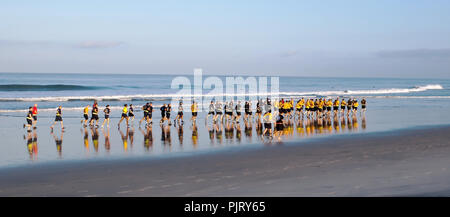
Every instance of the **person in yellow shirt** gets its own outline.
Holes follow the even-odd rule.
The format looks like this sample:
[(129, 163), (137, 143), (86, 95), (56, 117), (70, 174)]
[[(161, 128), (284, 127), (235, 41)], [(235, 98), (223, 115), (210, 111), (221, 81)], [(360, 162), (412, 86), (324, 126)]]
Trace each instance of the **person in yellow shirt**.
[(346, 103), (345, 99), (342, 99), (341, 104), (340, 102), (341, 106), (341, 111), (342, 115), (344, 115), (346, 106), (347, 106), (347, 101)]
[(87, 127), (87, 122), (89, 118), (88, 111), (89, 113), (89, 105), (87, 105), (83, 110), (83, 114), (84, 120), (81, 120), (81, 124), (82, 123), (84, 122), (83, 126), (86, 127)]
[(330, 116), (332, 107), (333, 105), (333, 103), (331, 99), (329, 99), (326, 101), (327, 115), (328, 116)]
[(318, 101), (318, 109), (319, 111), (318, 115), (321, 116), (322, 116), (324, 110), (325, 102), (323, 99), (320, 99), (319, 103)]
[(334, 117), (335, 116), (336, 116), (339, 110), (340, 103), (339, 101), (339, 97), (334, 101), (333, 106)]
[(198, 113), (198, 106), (196, 102), (194, 101), (193, 100), (191, 107), (192, 116), (191, 121), (193, 122), (193, 126), (195, 121), (196, 122), (197, 117)]
[(352, 106), (353, 108), (353, 114), (356, 115), (359, 104), (357, 100), (355, 99), (353, 102)]
[(272, 116), (271, 112), (266, 112), (263, 116), (264, 128), (265, 128), (261, 136), (263, 138), (267, 131), (269, 131), (269, 134), (271, 138), (272, 136)]
[(125, 119), (126, 121), (127, 127), (129, 126), (128, 123), (128, 105), (126, 104), (125, 103), (122, 111), (122, 115), (120, 120), (118, 124), (119, 129), (120, 127), (121, 122)]
[(302, 113), (303, 111), (304, 101), (303, 97), (300, 101), (299, 99), (298, 102), (296, 104), (296, 113), (299, 119), (303, 117)]

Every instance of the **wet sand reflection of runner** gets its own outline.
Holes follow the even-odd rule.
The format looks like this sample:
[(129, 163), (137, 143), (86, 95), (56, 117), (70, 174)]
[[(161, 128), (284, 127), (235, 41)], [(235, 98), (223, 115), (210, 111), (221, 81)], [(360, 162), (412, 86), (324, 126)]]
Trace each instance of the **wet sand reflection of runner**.
[(103, 127), (102, 130), (102, 132), (104, 136), (105, 140), (104, 146), (107, 153), (111, 152), (110, 151), (111, 146), (110, 141), (110, 129), (108, 128), (106, 128), (106, 131)]
[(37, 134), (36, 130), (33, 130), (33, 133), (30, 131), (27, 132), (27, 136), (25, 137), (24, 135), (24, 138), (27, 142), (27, 149), (29, 154), (30, 160), (34, 161), (37, 160), (38, 152), (37, 138)]
[(63, 136), (64, 132), (65, 131), (61, 130), (61, 134), (59, 138), (57, 137), (53, 131), (53, 130), (50, 132), (54, 139), (56, 144), (56, 147), (59, 158), (62, 158), (62, 148)]
[(139, 129), (144, 136), (144, 140), (143, 143), (145, 151), (150, 152), (152, 151), (153, 147), (153, 140), (152, 127), (151, 126), (147, 127), (146, 127), (144, 131), (140, 126)]

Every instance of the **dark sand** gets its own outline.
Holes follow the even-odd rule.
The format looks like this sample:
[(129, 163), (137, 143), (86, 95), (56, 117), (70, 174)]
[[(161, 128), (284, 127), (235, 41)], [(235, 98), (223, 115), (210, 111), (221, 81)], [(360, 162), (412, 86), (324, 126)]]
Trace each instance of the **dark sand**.
[(333, 136), (299, 144), (292, 143), (269, 147), (241, 149), (237, 151), (202, 154), (186, 157), (152, 159), (147, 157), (133, 160), (110, 160), (56, 164), (41, 164), (17, 168), (0, 169), (0, 196), (450, 196), (450, 126), (432, 128), (395, 131), (384, 133), (341, 136)]

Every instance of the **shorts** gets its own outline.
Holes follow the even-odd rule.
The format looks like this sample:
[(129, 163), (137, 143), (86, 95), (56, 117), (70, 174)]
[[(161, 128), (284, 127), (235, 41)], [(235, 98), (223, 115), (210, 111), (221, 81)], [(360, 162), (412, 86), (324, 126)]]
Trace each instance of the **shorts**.
[(183, 116), (183, 112), (181, 111), (179, 111), (178, 114), (178, 116)]
[(366, 108), (366, 105), (362, 105), (361, 108), (364, 109)]
[(209, 111), (208, 114), (209, 116), (210, 114), (213, 115), (215, 114), (214, 111)]
[(327, 107), (327, 111), (331, 111), (331, 107)]
[(33, 115), (33, 120), (36, 121), (37, 121), (37, 115)]
[(284, 114), (285, 113), (285, 109), (281, 108), (279, 112), (279, 113)]
[(130, 117), (134, 117), (134, 113), (129, 113), (128, 116)]
[(167, 113), (161, 113), (161, 118), (165, 118), (166, 114)]
[(92, 119), (96, 120), (100, 120), (99, 119), (98, 115), (92, 115)]
[(257, 109), (256, 114), (261, 114), (263, 112), (259, 109)]
[(147, 117), (148, 116), (148, 112), (146, 111), (145, 111), (143, 117)]
[(109, 115), (105, 115), (104, 117), (105, 119), (109, 119)]
[(127, 114), (123, 113), (122, 112), (122, 117), (125, 118), (127, 118)]
[(276, 130), (278, 131), (282, 131), (284, 128), (283, 124), (279, 123), (281, 124), (276, 124)]
[(319, 113), (320, 112), (323, 112), (323, 108), (318, 108)]
[(216, 111), (216, 115), (222, 115), (222, 112), (220, 111)]
[(192, 112), (192, 116), (195, 117), (197, 117), (197, 112)]
[(357, 110), (358, 107), (353, 107), (354, 110)]
[(147, 116), (147, 117), (151, 119), (152, 117), (152, 113), (148, 113)]
[(269, 129), (273, 128), (272, 127), (272, 124), (270, 123), (264, 123), (264, 128)]
[(232, 112), (226, 112), (226, 115), (232, 116)]
[(347, 109), (350, 110), (351, 110), (351, 106), (347, 106)]
[(341, 110), (345, 110), (345, 106), (341, 106)]
[(56, 116), (55, 119), (55, 121), (62, 121), (62, 117), (60, 116)]
[(83, 115), (85, 120), (88, 120), (89, 119), (87, 114), (85, 114)]
[(27, 124), (30, 125), (32, 125), (32, 120), (30, 119), (25, 119), (27, 120)]
[(336, 111), (340, 108), (338, 106), (334, 106), (333, 109), (334, 110)]
[(166, 113), (166, 118), (170, 118), (170, 113)]
[(248, 115), (252, 115), (252, 113), (253, 112), (249, 111), (244, 112)]

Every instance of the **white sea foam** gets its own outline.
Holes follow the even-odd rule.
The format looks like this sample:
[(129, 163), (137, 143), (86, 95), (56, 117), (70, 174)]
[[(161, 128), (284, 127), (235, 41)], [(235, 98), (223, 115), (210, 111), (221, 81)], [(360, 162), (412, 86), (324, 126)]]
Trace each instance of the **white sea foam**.
[(7, 102), (44, 102), (42, 101), (51, 102), (83, 101), (91, 101), (95, 100), (102, 101), (131, 101), (135, 100), (154, 101), (162, 101), (166, 100), (168, 101), (174, 98), (193, 97), (207, 97), (246, 96), (262, 96), (279, 95), (280, 97), (295, 96), (334, 96), (357, 95), (370, 95), (391, 94), (402, 93), (421, 92), (429, 90), (434, 90), (443, 89), (442, 85), (436, 84), (428, 84), (430, 85), (418, 86), (410, 88), (394, 88), (384, 89), (362, 90), (349, 90), (327, 91), (296, 92), (263, 93), (249, 93), (219, 94), (206, 94), (200, 95), (192, 94), (188, 95), (174, 94), (149, 94), (127, 95), (101, 96), (69, 96), (47, 97), (14, 98), (0, 98), (0, 101)]

